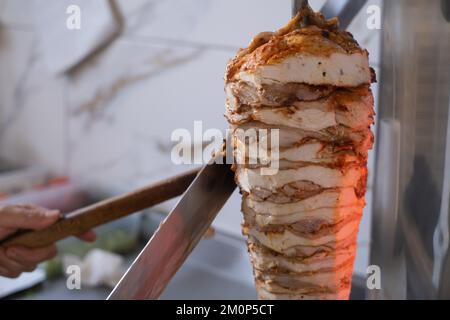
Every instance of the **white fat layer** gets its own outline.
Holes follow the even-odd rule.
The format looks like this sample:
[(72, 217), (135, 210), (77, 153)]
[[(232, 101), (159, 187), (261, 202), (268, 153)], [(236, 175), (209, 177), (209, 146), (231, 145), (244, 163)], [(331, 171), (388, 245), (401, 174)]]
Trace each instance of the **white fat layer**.
[(253, 188), (258, 187), (273, 191), (286, 185), (298, 181), (306, 181), (314, 183), (323, 188), (352, 187), (356, 186), (364, 174), (363, 168), (355, 166), (349, 168), (344, 172), (338, 169), (329, 168), (321, 166), (316, 166), (312, 165), (295, 169), (284, 170), (280, 170), (274, 175), (261, 175), (261, 170), (259, 169), (238, 168), (236, 174), (238, 183), (243, 190), (250, 193)]
[(334, 253), (324, 257), (312, 259), (299, 260), (285, 257), (280, 255), (274, 255), (256, 252), (250, 250), (250, 255), (252, 260), (256, 267), (256, 268), (261, 267), (265, 269), (269, 269), (278, 267), (295, 273), (314, 272), (321, 270), (333, 270), (345, 264), (354, 259), (355, 255), (355, 247), (351, 247), (342, 250), (338, 250)]
[(367, 97), (361, 97), (361, 101), (348, 101), (343, 107), (347, 110), (336, 109), (333, 105), (332, 99), (306, 102), (297, 102), (289, 106), (274, 108), (252, 108), (240, 114), (230, 114), (230, 118), (237, 122), (250, 121), (258, 121), (269, 125), (278, 126), (285, 126), (310, 131), (318, 131), (339, 125), (351, 127), (355, 130), (364, 130), (372, 124), (373, 102), (371, 95)]
[(257, 288), (259, 299), (264, 300), (348, 300), (350, 293), (350, 288), (339, 289), (337, 292), (333, 293), (297, 293), (294, 291), (290, 293), (277, 293), (271, 292), (257, 284)]
[(235, 96), (232, 89), (232, 85), (230, 84), (226, 84), (225, 88), (225, 92), (227, 100), (226, 107), (233, 111), (239, 106), (239, 104), (238, 100)]
[(284, 125), (290, 127), (298, 128), (306, 130), (317, 131), (336, 126), (338, 124), (336, 120), (336, 115), (334, 111), (330, 111), (328, 112), (320, 109), (311, 108), (300, 110), (293, 110), (292, 114), (288, 114), (279, 112), (275, 109), (263, 108), (265, 109), (254, 109), (253, 116), (254, 119), (261, 122), (272, 125)]
[[(279, 204), (268, 201), (256, 201), (251, 198), (253, 197), (246, 197), (246, 205), (258, 214), (275, 216), (277, 217), (295, 214), (301, 215), (303, 220), (310, 217), (323, 219), (329, 221), (337, 221), (334, 219), (338, 218), (336, 209), (343, 207), (350, 207), (354, 206), (359, 208), (364, 205), (364, 199), (359, 199), (355, 193), (354, 188), (344, 188), (336, 190), (327, 190), (319, 194), (297, 202)], [(331, 211), (316, 211), (321, 208), (329, 208), (334, 209)]]
[[(357, 216), (362, 214), (364, 208), (364, 204), (354, 206), (331, 208), (322, 208), (313, 210), (305, 211), (298, 211), (291, 214), (283, 215), (273, 214), (275, 215), (257, 214), (255, 215), (255, 219), (258, 224), (262, 226), (271, 225), (277, 225), (292, 224), (306, 220), (316, 219), (325, 221), (326, 223), (331, 224), (337, 223), (342, 220), (350, 216)], [(362, 200), (359, 200), (361, 204)]]
[(334, 53), (327, 57), (322, 57), (302, 54), (298, 54), (285, 59), (278, 63), (270, 65), (264, 65), (259, 67), (253, 72), (240, 72), (236, 78), (252, 83), (259, 88), (262, 84), (283, 83), (301, 83), (313, 85), (329, 85), (345, 87), (354, 87), (371, 83), (371, 73), (366, 53), (361, 52), (352, 54)]
[[(284, 276), (293, 282), (297, 281), (301, 281), (302, 285), (301, 287), (325, 287), (334, 291), (338, 289), (341, 285), (341, 281), (344, 276), (348, 276), (352, 271), (352, 267), (347, 267), (344, 269), (342, 269), (337, 272), (322, 272), (314, 273), (306, 275), (290, 275), (289, 277)], [(278, 291), (290, 292), (292, 289), (285, 288), (273, 281), (278, 277), (269, 274), (265, 276), (266, 280), (265, 282), (268, 287), (272, 287)]]
[[(278, 155), (271, 152), (270, 144), (263, 141), (258, 144), (258, 142), (253, 140), (246, 144), (241, 140), (236, 138), (233, 141), (235, 148), (235, 155), (237, 164), (241, 165), (250, 164), (255, 164), (259, 163), (258, 160), (262, 163), (270, 163), (275, 162), (279, 159), (294, 162), (325, 163), (332, 163), (336, 161), (337, 157), (332, 152), (327, 144), (319, 142), (314, 142), (297, 145), (287, 148), (283, 148), (279, 150)], [(340, 156), (339, 160), (347, 162), (358, 161), (358, 156), (347, 155), (345, 156)], [(251, 150), (259, 150), (259, 152), (251, 152)]]
[(285, 159), (289, 161), (298, 162), (302, 161), (305, 162), (320, 162), (324, 160), (320, 157), (320, 152), (325, 148), (323, 143), (316, 142), (314, 143), (309, 143), (298, 146), (296, 146), (279, 151), (280, 159)]
[(352, 237), (356, 237), (359, 227), (360, 220), (353, 220), (344, 225), (335, 233), (333, 233), (312, 239), (298, 235), (288, 230), (285, 230), (281, 233), (263, 232), (258, 231), (255, 227), (249, 226), (249, 234), (258, 240), (263, 245), (273, 250), (282, 254), (288, 254), (290, 250), (298, 246), (318, 247), (324, 245), (330, 245), (335, 246), (336, 243)]

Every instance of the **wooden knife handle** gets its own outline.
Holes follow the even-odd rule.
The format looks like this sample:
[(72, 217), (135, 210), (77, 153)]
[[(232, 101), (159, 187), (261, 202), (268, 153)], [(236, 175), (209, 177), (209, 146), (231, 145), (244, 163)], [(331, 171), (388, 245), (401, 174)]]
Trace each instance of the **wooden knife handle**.
[(185, 173), (162, 181), (126, 194), (111, 198), (67, 214), (54, 224), (46, 229), (35, 231), (23, 231), (13, 235), (0, 242), (0, 246), (5, 246), (20, 245), (32, 248), (44, 247), (69, 236), (74, 236), (82, 234), (98, 226), (126, 216), (150, 207), (183, 194), (198, 174), (199, 170), (193, 170)]

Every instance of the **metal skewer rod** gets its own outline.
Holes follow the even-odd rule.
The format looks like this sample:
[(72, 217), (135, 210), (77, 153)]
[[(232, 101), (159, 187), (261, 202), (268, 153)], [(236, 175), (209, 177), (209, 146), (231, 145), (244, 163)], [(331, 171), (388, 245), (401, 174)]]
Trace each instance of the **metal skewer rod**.
[(302, 7), (309, 5), (308, 0), (293, 0), (292, 3), (292, 17), (295, 17)]
[[(340, 18), (339, 19), (339, 24), (341, 29), (346, 30), (357, 15), (365, 5), (367, 2), (367, 0), (328, 0), (320, 10), (323, 15), (328, 19), (336, 17)], [(292, 15), (293, 17), (305, 6), (309, 5), (308, 0), (292, 0)]]

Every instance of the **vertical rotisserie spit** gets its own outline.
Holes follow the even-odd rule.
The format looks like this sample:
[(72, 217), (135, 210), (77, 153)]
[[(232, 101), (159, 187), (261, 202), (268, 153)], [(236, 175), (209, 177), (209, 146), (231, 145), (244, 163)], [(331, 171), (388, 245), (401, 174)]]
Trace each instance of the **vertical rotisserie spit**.
[[(340, 30), (336, 19), (326, 20), (306, 6), (284, 27), (275, 33), (266, 32), (259, 35), (229, 63), (226, 73), (226, 116), (231, 126), (235, 160), (235, 178), (243, 194), (242, 209), (244, 216), (243, 233), (248, 236), (248, 248), (254, 271), (259, 299), (349, 299), (358, 230), (365, 202), (368, 151), (373, 145), (373, 135), (370, 128), (374, 120), (373, 97), (369, 84), (375, 81), (375, 75), (368, 62), (368, 52), (360, 47), (351, 34)], [(262, 159), (260, 154), (254, 154), (254, 145), (271, 138), (270, 129), (279, 129), (278, 153), (268, 148), (268, 156)], [(269, 135), (251, 140), (236, 132), (250, 129), (268, 129)], [(277, 156), (278, 172), (272, 175), (263, 174), (261, 168), (270, 166)]]

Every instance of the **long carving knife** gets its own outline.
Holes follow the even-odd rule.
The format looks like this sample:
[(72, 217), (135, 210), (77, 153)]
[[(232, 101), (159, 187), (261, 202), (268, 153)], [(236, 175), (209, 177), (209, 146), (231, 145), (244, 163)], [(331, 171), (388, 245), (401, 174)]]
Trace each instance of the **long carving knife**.
[(163, 291), (171, 279), (184, 262), (206, 231), (220, 210), (236, 188), (234, 177), (230, 165), (212, 163), (204, 167), (178, 203), (161, 225), (114, 289), (108, 298), (114, 300), (129, 300), (157, 299)]

